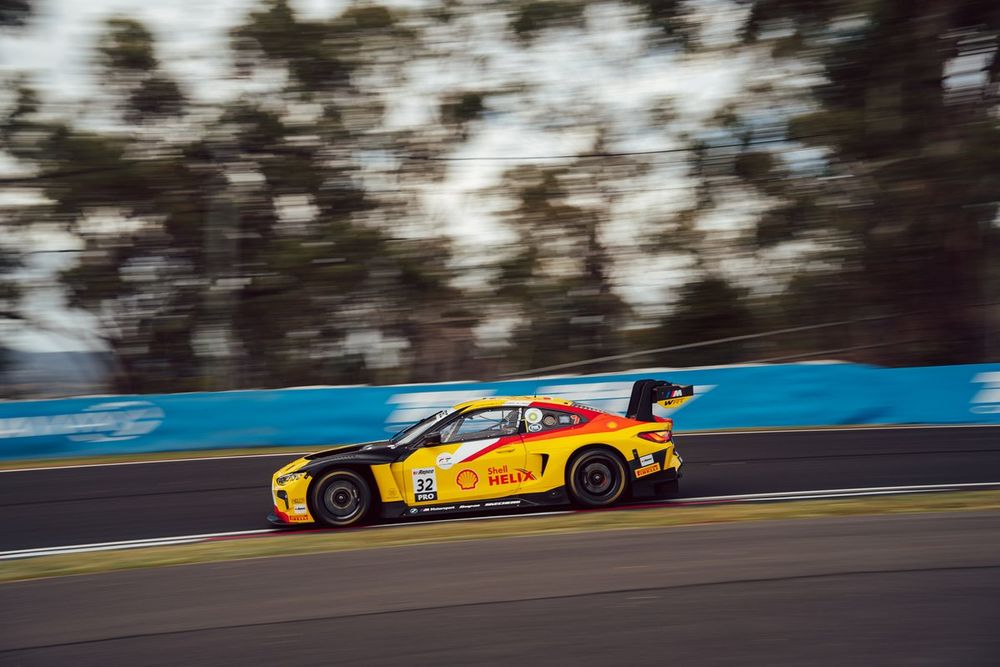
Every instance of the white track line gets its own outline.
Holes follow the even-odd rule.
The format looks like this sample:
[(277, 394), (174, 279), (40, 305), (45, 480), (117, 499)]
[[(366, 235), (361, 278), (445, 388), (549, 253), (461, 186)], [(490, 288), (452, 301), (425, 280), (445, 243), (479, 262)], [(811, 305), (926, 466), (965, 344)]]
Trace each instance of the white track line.
[[(678, 505), (702, 503), (759, 502), (783, 500), (800, 500), (865, 496), (926, 493), (951, 490), (988, 487), (1000, 487), (1000, 481), (991, 482), (943, 484), (890, 487), (872, 487), (799, 491), (792, 492), (748, 494), (687, 498), (649, 503), (644, 506), (665, 505)], [(0, 561), (47, 556), (196, 543), (218, 538), (260, 535), (271, 533), (297, 534), (296, 532), (279, 528), (176, 536), (144, 539), (38, 548), (0, 552)], [(486, 520), (518, 517), (547, 516), (573, 513), (572, 509), (547, 512), (446, 518), (416, 523), (379, 524), (375, 528), (392, 528), (425, 523), (435, 523)], [(629, 507), (641, 507), (644, 505), (633, 505)]]
[(177, 543), (192, 543), (214, 538), (261, 534), (282, 531), (280, 528), (188, 535), (107, 542), (48, 547), (0, 552), (0, 560), (35, 555), (56, 555), (64, 553), (78, 553), (143, 547)]
[(202, 541), (197, 539), (180, 539), (176, 540), (163, 540), (155, 542), (137, 542), (133, 544), (113, 546), (82, 546), (78, 548), (59, 548), (55, 550), (42, 549), (25, 551), (0, 555), (0, 560), (11, 560), (45, 556), (85, 553), (140, 548), (144, 547), (178, 545), (183, 544), (193, 544)]
[[(675, 432), (682, 439), (706, 436), (733, 436), (763, 434), (830, 433), (839, 433), (855, 431), (903, 430), (959, 429), (982, 428), (1000, 428), (1000, 424), (945, 424), (939, 425), (925, 424), (923, 425), (885, 425), (814, 428), (796, 428), (765, 430), (746, 430)], [(227, 455), (134, 461), (44, 466), (4, 469), (0, 469), (0, 474), (52, 470), (139, 465), (167, 463), (212, 461), (238, 459), (277, 457), (300, 457), (311, 452), (279, 452), (262, 454)]]

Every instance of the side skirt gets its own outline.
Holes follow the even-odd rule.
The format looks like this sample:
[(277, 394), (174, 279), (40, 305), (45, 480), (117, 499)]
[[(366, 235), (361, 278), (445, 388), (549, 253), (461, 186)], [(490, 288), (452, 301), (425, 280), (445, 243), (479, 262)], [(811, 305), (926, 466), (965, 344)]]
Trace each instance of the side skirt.
[(411, 506), (403, 502), (382, 502), (380, 516), (383, 518), (396, 518), (435, 515), (444, 515), (487, 512), (521, 508), (555, 506), (568, 504), (569, 500), (565, 487), (561, 486), (546, 492), (509, 496), (500, 498), (417, 506)]

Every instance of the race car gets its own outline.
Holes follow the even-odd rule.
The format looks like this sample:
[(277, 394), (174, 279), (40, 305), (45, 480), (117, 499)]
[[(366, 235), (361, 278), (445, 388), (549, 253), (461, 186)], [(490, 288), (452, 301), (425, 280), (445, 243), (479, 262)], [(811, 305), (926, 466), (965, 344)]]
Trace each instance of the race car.
[(571, 504), (587, 508), (607, 507), (626, 497), (641, 498), (660, 497), (677, 493), (682, 461), (672, 442), (673, 420), (653, 415), (654, 403), (672, 409), (693, 397), (693, 387), (652, 379), (635, 382), (625, 417), (565, 399), (541, 397), (491, 397), (466, 402), (434, 414), (403, 429), (387, 441), (342, 446), (301, 457), (278, 470), (272, 477), (273, 512), (267, 519), (278, 525), (319, 524), (332, 527), (349, 527), (372, 519), (488, 511), (513, 508)]

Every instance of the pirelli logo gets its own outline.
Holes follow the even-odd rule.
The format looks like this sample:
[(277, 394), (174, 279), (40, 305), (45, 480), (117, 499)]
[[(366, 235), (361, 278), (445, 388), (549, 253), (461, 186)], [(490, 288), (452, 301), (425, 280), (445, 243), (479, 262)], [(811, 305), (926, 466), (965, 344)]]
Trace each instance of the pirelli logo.
[(635, 478), (641, 478), (660, 471), (662, 466), (658, 463), (653, 463), (653, 464), (639, 468), (635, 470)]

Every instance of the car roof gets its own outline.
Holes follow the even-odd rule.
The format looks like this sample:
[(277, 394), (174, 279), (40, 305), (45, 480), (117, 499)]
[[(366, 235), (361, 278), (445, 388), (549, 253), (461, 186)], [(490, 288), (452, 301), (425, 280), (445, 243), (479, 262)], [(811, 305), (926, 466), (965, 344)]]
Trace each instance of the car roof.
[(464, 411), (464, 410), (506, 406), (517, 406), (552, 407), (557, 408), (575, 405), (572, 401), (560, 398), (535, 396), (495, 396), (471, 400), (456, 405), (454, 409)]

